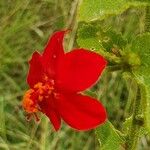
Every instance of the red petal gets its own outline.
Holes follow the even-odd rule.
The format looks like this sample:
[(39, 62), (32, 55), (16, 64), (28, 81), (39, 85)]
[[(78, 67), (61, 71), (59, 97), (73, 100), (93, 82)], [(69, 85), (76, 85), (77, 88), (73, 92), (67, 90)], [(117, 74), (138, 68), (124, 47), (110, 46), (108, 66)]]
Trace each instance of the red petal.
[(42, 80), (43, 70), (42, 64), (41, 61), (41, 56), (38, 52), (34, 52), (32, 56), (32, 58), (29, 62), (30, 66), (27, 78), (27, 82), (31, 88), (38, 82), (40, 82)]
[(100, 102), (99, 102), (93, 98), (79, 94), (71, 94), (69, 95), (61, 96), (60, 99), (57, 99), (57, 107), (59, 111), (60, 115), (64, 121), (72, 127), (78, 130), (87, 130), (92, 129), (101, 124), (105, 122), (106, 118), (106, 113), (105, 109)]
[(88, 88), (94, 84), (98, 79), (98, 78), (102, 72), (105, 67), (107, 62), (106, 61), (103, 57), (93, 52), (83, 49), (76, 49), (66, 54), (63, 59), (59, 64), (58, 66), (57, 81), (58, 86), (63, 89), (70, 90), (75, 92), (82, 91)]
[(54, 101), (50, 99), (46, 99), (44, 100), (40, 103), (40, 105), (41, 111), (49, 118), (54, 127), (56, 131), (60, 128), (61, 123), (61, 119), (59, 114), (56, 109), (57, 108), (53, 108), (56, 106), (52, 106), (52, 101)]
[(46, 113), (44, 114), (49, 118), (55, 129), (57, 132), (59, 130), (61, 123), (61, 119), (59, 115), (54, 111), (50, 111), (50, 110)]
[(64, 35), (67, 31), (57, 31), (59, 32), (55, 32), (49, 40), (43, 54), (43, 62), (45, 69), (51, 78), (52, 77), (55, 75), (55, 69), (57, 64), (57, 60), (58, 61), (60, 57), (64, 55), (63, 45), (63, 41)]

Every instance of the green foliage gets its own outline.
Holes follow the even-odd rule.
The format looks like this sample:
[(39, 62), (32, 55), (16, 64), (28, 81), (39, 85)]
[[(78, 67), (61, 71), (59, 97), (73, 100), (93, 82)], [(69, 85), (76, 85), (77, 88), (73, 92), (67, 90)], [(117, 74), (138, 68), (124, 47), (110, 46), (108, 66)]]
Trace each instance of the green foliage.
[(99, 31), (98, 27), (95, 26), (91, 24), (82, 24), (78, 30), (78, 37), (77, 42), (80, 47), (88, 48), (89, 49), (93, 50), (97, 50), (97, 51), (101, 49), (102, 48), (102, 44), (98, 35), (98, 29)]
[(139, 57), (141, 63), (140, 66), (135, 67), (135, 69), (133, 71), (137, 78), (146, 85), (150, 88), (150, 66), (149, 68), (150, 64), (150, 33), (145, 33), (143, 34), (138, 36), (132, 43), (132, 45), (131, 50), (138, 55), (136, 56)]
[(143, 112), (142, 116), (143, 114), (144, 124), (144, 128), (147, 133), (148, 131), (149, 136), (150, 134), (150, 125), (149, 127), (150, 121), (150, 93), (149, 88), (146, 88), (148, 87), (144, 85), (146, 84), (140, 83), (141, 92), (141, 96), (142, 106)]
[(150, 125), (149, 127), (150, 121), (150, 94), (149, 90), (148, 92), (149, 88), (146, 93), (143, 94), (148, 94), (142, 97), (144, 98), (148, 98), (144, 100), (146, 100), (146, 104), (144, 105), (145, 107), (145, 116), (146, 124), (146, 128), (149, 133), (150, 136)]
[(121, 49), (125, 48), (125, 47), (127, 43), (127, 42), (123, 37), (121, 34), (122, 33), (118, 33), (113, 30), (110, 29), (108, 30), (104, 32), (103, 31), (104, 37), (102, 38), (106, 40), (103, 40), (102, 45), (103, 43), (103, 47), (108, 51), (112, 51), (110, 50), (114, 48), (117, 49)]
[(124, 141), (123, 137), (118, 134), (118, 132), (108, 120), (107, 122), (96, 130), (96, 132), (99, 142), (101, 146), (101, 150), (120, 150), (121, 148), (122, 146), (123, 148)]
[[(128, 80), (124, 78), (127, 83), (126, 88), (119, 88), (123, 93), (120, 92), (120, 101), (117, 100), (119, 94), (113, 100), (114, 106), (111, 101), (103, 102), (107, 109), (109, 116), (109, 121), (104, 125), (100, 127), (96, 130), (97, 135), (100, 142), (100, 148), (104, 150), (114, 149), (119, 150), (124, 148), (128, 150), (139, 149), (145, 149), (139, 144), (142, 137), (150, 133), (149, 123), (150, 117), (150, 76), (149, 77), (150, 71), (149, 67), (150, 65), (150, 39), (149, 26), (149, 10), (148, 6), (150, 1), (144, 0), (143, 1), (137, 0), (123, 0), (119, 1), (101, 0), (83, 0), (79, 8), (78, 17), (79, 25), (78, 30), (77, 43), (79, 47), (83, 47), (88, 48), (97, 52), (101, 54), (106, 58), (107, 58), (109, 63), (107, 75), (106, 75), (109, 81), (109, 85), (111, 82), (111, 78), (108, 73), (110, 71), (114, 71), (119, 78), (120, 72), (127, 75)], [(120, 121), (119, 126), (114, 120), (114, 115), (112, 118), (112, 114), (116, 112), (121, 113), (118, 109), (118, 105), (123, 112), (121, 116), (122, 120), (117, 119), (115, 120)], [(124, 103), (124, 97), (123, 92), (127, 97)], [(116, 128), (120, 130), (122, 132), (117, 132)], [(122, 86), (124, 84), (121, 79)], [(111, 111), (113, 107), (115, 110)], [(113, 124), (113, 125), (109, 122), (110, 120)], [(115, 92), (115, 85), (114, 90)], [(111, 105), (112, 107), (108, 106)]]
[(104, 51), (111, 52), (116, 49), (118, 50), (120, 49), (124, 49), (127, 43), (127, 39), (126, 41), (121, 34), (122, 33), (117, 33), (117, 32), (111, 29), (103, 30), (102, 29), (98, 23), (100, 22), (97, 22), (92, 24), (86, 23), (88, 24), (84, 23), (79, 26), (78, 33), (77, 44), (81, 47), (89, 48), (89, 49), (100, 52), (103, 50)]
[[(32, 121), (27, 123), (20, 104), (24, 91), (27, 87), (25, 81), (28, 68), (28, 62), (33, 51), (37, 49), (42, 50), (49, 36), (53, 31), (65, 28), (70, 23), (74, 33), (78, 22), (77, 37), (76, 43), (79, 47), (86, 48), (101, 53), (104, 57), (108, 59), (108, 66), (103, 75), (99, 84), (99, 81), (94, 88), (88, 90), (87, 93), (92, 96), (101, 99), (107, 110), (108, 116), (108, 121), (103, 125), (96, 129), (97, 138), (100, 143), (100, 149), (105, 150), (118, 150), (122, 149), (131, 150), (127, 145), (132, 145), (132, 143), (136, 143), (137, 150), (144, 150), (149, 149), (149, 138), (144, 136), (150, 134), (150, 61), (150, 41), (149, 24), (149, 7), (144, 7), (149, 5), (150, 0), (83, 0), (79, 7), (78, 12), (73, 12), (76, 9), (72, 9), (76, 1), (68, 0), (64, 1), (60, 0), (55, 1), (51, 0), (39, 0), (31, 1), (27, 0), (23, 1), (17, 0), (0, 0), (0, 79), (0, 149), (5, 150), (16, 150), (20, 149), (25, 150), (47, 150), (51, 149), (64, 150), (68, 149), (73, 150), (78, 150), (99, 149), (99, 144), (95, 142), (95, 136), (93, 131), (79, 133), (71, 130), (66, 126), (62, 126), (62, 128), (58, 133), (53, 132), (48, 119), (43, 116), (39, 125)], [(127, 86), (122, 76), (126, 73), (127, 75)], [(141, 89), (137, 95), (137, 88)], [(77, 14), (77, 20), (73, 20)], [(136, 85), (132, 83), (136, 81)]]
[(121, 13), (131, 6), (133, 5), (134, 6), (145, 5), (144, 1), (145, 2), (149, 2), (147, 1), (149, 0), (143, 1), (140, 3), (133, 0), (134, 1), (126, 0), (114, 0), (116, 1), (108, 0), (83, 0), (83, 2), (82, 2), (79, 10), (78, 19), (80, 21), (87, 21), (85, 22), (93, 21), (98, 19), (102, 20), (111, 15), (116, 15)]
[(79, 21), (91, 21), (99, 19), (103, 19), (107, 16), (113, 14), (117, 14), (121, 12), (126, 8), (123, 8), (127, 6), (124, 6), (126, 2), (126, 0), (118, 0), (114, 1), (110, 0), (83, 0), (83, 1), (80, 7), (79, 14)]

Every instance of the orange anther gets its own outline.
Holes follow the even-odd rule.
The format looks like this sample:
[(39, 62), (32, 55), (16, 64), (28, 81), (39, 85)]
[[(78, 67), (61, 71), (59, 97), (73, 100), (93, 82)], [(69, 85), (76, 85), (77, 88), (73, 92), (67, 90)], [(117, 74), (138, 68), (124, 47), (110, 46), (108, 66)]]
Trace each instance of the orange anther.
[(29, 89), (25, 94), (23, 98), (23, 108), (29, 113), (34, 113), (40, 110), (40, 107), (38, 102), (40, 102), (44, 100), (45, 99), (43, 98), (48, 99), (52, 93), (54, 89), (53, 84), (52, 86), (49, 82), (44, 84), (45, 83), (39, 82), (36, 84), (35, 84), (33, 89)]
[(39, 95), (38, 100), (41, 101), (43, 100), (43, 96)]
[(34, 106), (33, 100), (32, 102), (31, 96), (34, 91), (33, 89), (29, 89), (25, 94), (23, 98), (23, 102), (22, 104), (23, 108), (29, 113), (36, 112), (39, 110)]
[(34, 89), (35, 87), (37, 89), (42, 87), (43, 83), (42, 82), (38, 82), (38, 83), (34, 85)]
[(44, 75), (44, 81), (48, 81), (48, 76), (46, 75)]
[(44, 92), (42, 88), (38, 89), (39, 94), (43, 94)]

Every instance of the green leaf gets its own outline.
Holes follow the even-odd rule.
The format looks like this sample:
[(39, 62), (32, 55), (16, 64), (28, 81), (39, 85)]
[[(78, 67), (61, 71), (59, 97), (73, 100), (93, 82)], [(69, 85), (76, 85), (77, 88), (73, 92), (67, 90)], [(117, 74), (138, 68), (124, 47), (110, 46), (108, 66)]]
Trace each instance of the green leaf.
[(96, 132), (98, 139), (100, 143), (100, 149), (103, 150), (120, 150), (124, 143), (124, 141), (123, 137), (118, 134), (117, 131), (112, 124), (108, 121), (107, 122), (96, 130)]
[(81, 21), (85, 21), (87, 22), (99, 19), (101, 20), (108, 16), (112, 15), (116, 15), (121, 13), (131, 6), (134, 5), (134, 6), (138, 6), (142, 4), (146, 4), (142, 2), (147, 2), (147, 0), (141, 2), (137, 2), (133, 0), (114, 0), (116, 1), (108, 0), (83, 0), (81, 4), (79, 9), (78, 20)]
[(150, 3), (150, 1), (148, 0), (132, 0), (132, 2), (136, 2), (134, 3), (138, 2), (142, 3), (140, 2), (144, 3), (142, 2)]
[(148, 87), (150, 88), (150, 33), (145, 33), (139, 36), (132, 42), (132, 46), (131, 49), (137, 56), (138, 57), (139, 57), (141, 64), (138, 68), (134, 68), (133, 71), (133, 72), (139, 81), (143, 83)]
[(148, 93), (147, 101), (145, 111), (145, 115), (146, 125), (145, 125), (147, 130), (150, 136), (150, 93)]
[(108, 51), (110, 52), (112, 49), (112, 48), (121, 49), (125, 48), (126, 44), (127, 44), (127, 40), (125, 40), (121, 34), (122, 33), (118, 33), (110, 29), (104, 32), (103, 33), (103, 38), (104, 40), (102, 42), (103, 47)]
[[(129, 134), (130, 129), (132, 122), (132, 118), (134, 117), (130, 116), (132, 117), (126, 118), (126, 119), (124, 123), (123, 122), (123, 126), (122, 129), (123, 127), (123, 131), (125, 134)], [(140, 137), (147, 134), (148, 133), (146, 128), (145, 127), (141, 127), (139, 131), (138, 130), (139, 135), (138, 133), (139, 137)]]
[(103, 18), (107, 15), (113, 14), (116, 14), (123, 11), (124, 9), (124, 5), (126, 0), (114, 0), (116, 1), (108, 0), (83, 0), (83, 1), (80, 7), (79, 12), (79, 21), (91, 21), (99, 19), (105, 19)]
[(146, 123), (147, 128), (149, 131), (150, 134), (150, 126), (149, 128), (150, 120), (150, 33), (144, 33), (136, 38), (132, 43), (132, 45), (131, 49), (139, 58), (141, 63), (140, 66), (134, 68), (133, 71), (134, 74), (137, 80), (140, 82), (141, 86), (142, 96), (142, 100), (143, 108), (145, 113), (144, 115)]
[(80, 47), (82, 47), (87, 48), (92, 50), (96, 50), (96, 51), (102, 48), (102, 44), (98, 36), (98, 28), (95, 26), (91, 24), (83, 24), (78, 30), (78, 37), (77, 42)]
[(141, 83), (140, 85), (141, 93), (141, 98), (143, 110), (144, 120), (145, 124), (144, 122), (144, 126), (146, 130), (146, 132), (147, 130), (150, 136), (150, 92), (148, 87), (147, 89), (145, 85)]
[(80, 47), (88, 48), (89, 49), (100, 52), (101, 51), (103, 50), (104, 52), (104, 49), (109, 52), (113, 52), (112, 51), (113, 48), (120, 49), (124, 48), (126, 46), (127, 42), (122, 36), (120, 33), (116, 33), (116, 32), (110, 29), (105, 31), (102, 30), (98, 23), (88, 24), (89, 23), (85, 24), (80, 25), (78, 31), (78, 35), (77, 42)]

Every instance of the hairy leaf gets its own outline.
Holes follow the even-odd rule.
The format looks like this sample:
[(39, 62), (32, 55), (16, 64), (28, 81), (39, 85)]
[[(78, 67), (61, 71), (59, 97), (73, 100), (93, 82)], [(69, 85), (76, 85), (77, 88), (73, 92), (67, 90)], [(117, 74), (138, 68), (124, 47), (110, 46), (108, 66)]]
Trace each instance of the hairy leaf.
[(83, 0), (80, 6), (78, 17), (78, 20), (81, 21), (85, 21), (87, 22), (99, 19), (101, 20), (110, 15), (116, 15), (123, 12), (124, 11), (128, 8), (133, 5), (136, 6), (138, 6), (142, 4), (146, 4), (143, 2), (147, 2), (147, 0), (141, 2), (132, 0), (114, 0), (116, 1), (108, 0)]
[(109, 121), (107, 121), (103, 126), (99, 127), (96, 131), (97, 136), (100, 143), (100, 146), (101, 150), (120, 150), (124, 143), (124, 139), (117, 133), (117, 131)]
[(150, 33), (145, 33), (139, 36), (133, 41), (131, 49), (139, 58), (141, 62), (140, 66), (134, 68), (133, 71), (134, 74), (139, 81), (140, 82), (142, 83), (141, 86), (142, 95), (143, 107), (145, 111), (145, 114), (144, 114), (146, 122), (147, 127), (150, 134), (150, 126), (149, 128), (150, 120)]
[(122, 49), (126, 46), (127, 42), (123, 37), (121, 34), (116, 32), (111, 29), (106, 30), (106, 31), (101, 28), (98, 23), (89, 23), (85, 24), (85, 23), (81, 25), (80, 26), (78, 30), (78, 35), (77, 42), (80, 47), (88, 48), (89, 49), (100, 52), (102, 50), (106, 50), (108, 52), (112, 52), (114, 50)]
[(80, 47), (82, 47), (87, 48), (92, 50), (96, 50), (96, 51), (102, 48), (102, 44), (99, 37), (98, 36), (98, 28), (95, 26), (91, 24), (85, 24), (81, 25), (81, 26), (78, 31), (78, 37), (77, 42)]
[(141, 58), (140, 59), (141, 65), (139, 67), (135, 68), (134, 69), (133, 71), (136, 76), (141, 82), (145, 84), (150, 88), (150, 33), (145, 33), (139, 36), (133, 41), (131, 49), (136, 55), (137, 53), (137, 57)]

